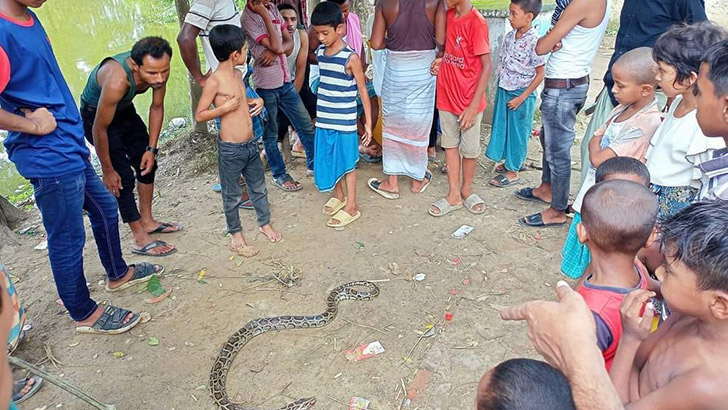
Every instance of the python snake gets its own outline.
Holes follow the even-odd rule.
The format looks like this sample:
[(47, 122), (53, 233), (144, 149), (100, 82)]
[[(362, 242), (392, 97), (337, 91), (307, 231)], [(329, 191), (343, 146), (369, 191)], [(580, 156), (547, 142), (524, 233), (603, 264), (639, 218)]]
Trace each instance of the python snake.
[[(371, 300), (378, 296), (379, 290), (375, 283), (364, 281), (356, 281), (341, 285), (332, 290), (327, 298), (327, 310), (319, 315), (307, 316), (279, 316), (254, 319), (230, 336), (218, 355), (210, 374), (209, 387), (213, 399), (221, 410), (250, 410), (252, 409), (232, 402), (228, 396), (225, 385), (227, 374), (234, 358), (241, 348), (246, 345), (248, 341), (254, 337), (267, 332), (287, 329), (308, 328), (319, 328), (327, 325), (336, 317), (338, 310), (338, 303), (343, 300)], [(303, 398), (286, 405), (278, 410), (306, 410), (315, 404), (315, 398)], [(357, 286), (367, 287), (370, 291), (359, 291), (353, 288)]]

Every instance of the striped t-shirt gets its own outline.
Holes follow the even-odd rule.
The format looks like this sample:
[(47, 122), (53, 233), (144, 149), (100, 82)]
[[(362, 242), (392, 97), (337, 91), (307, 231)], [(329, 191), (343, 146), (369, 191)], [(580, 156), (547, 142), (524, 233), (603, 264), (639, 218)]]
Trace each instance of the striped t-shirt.
[(322, 45), (317, 49), (317, 59), (320, 72), (320, 81), (318, 89), (316, 127), (345, 132), (357, 132), (357, 105), (356, 101), (357, 93), (357, 86), (355, 78), (352, 74), (347, 73), (347, 64), (350, 57), (354, 52), (348, 45), (332, 57), (325, 54), (326, 47)]

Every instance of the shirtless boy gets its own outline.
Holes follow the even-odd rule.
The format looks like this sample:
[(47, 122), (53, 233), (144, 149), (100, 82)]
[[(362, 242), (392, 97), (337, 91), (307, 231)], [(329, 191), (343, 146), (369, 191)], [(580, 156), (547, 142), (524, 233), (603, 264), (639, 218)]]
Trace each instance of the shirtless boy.
[[(241, 256), (252, 257), (258, 253), (258, 249), (248, 245), (244, 238), (238, 210), (242, 189), (238, 182), (241, 174), (245, 179), (249, 195), (256, 212), (259, 229), (271, 242), (281, 241), (281, 235), (273, 229), (270, 223), (271, 215), (265, 182), (264, 169), (260, 159), (257, 144), (253, 137), (252, 123), (249, 111), (242, 75), (235, 67), (246, 62), (245, 35), (241, 29), (233, 25), (219, 25), (210, 31), (210, 45), (220, 64), (206, 82), (196, 112), (196, 121), (207, 121), (220, 117), (221, 123), (218, 144), (218, 163), (222, 192), (223, 205), (228, 231), (231, 235), (230, 248)], [(210, 108), (213, 103), (215, 108)]]
[(724, 409), (728, 394), (725, 388), (728, 378), (724, 365), (728, 360), (728, 259), (724, 258), (728, 251), (728, 208), (723, 201), (710, 201), (692, 205), (666, 220), (661, 226), (661, 244), (665, 262), (656, 272), (662, 282), (661, 291), (665, 301), (673, 313), (654, 333), (650, 334), (653, 311), (651, 303), (640, 313), (647, 300), (655, 294), (645, 290), (634, 291), (624, 299), (621, 310), (624, 332), (610, 374), (615, 387), (627, 409), (658, 409), (662, 410), (681, 409)]

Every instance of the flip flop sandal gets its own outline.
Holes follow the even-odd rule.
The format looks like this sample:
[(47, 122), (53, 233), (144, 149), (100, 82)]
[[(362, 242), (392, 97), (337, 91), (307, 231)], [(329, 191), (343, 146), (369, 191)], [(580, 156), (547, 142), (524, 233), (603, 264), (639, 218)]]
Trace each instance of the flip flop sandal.
[[(150, 232), (147, 233), (152, 234), (161, 234), (176, 233), (182, 230), (183, 230), (183, 226), (181, 224), (177, 223), (162, 222), (159, 227), (158, 227), (154, 230)], [(169, 228), (177, 228), (174, 230), (165, 230)]]
[(563, 225), (567, 222), (553, 223), (543, 223), (543, 217), (541, 213), (537, 213), (525, 217), (518, 220), (521, 225), (532, 227), (554, 227)]
[(421, 194), (425, 192), (429, 186), (432, 181), (433, 177), (433, 176), (430, 171), (426, 171), (425, 175), (425, 179), (427, 179), (427, 182), (423, 185), (422, 186), (418, 192), (415, 193), (420, 194)]
[(372, 178), (367, 181), (368, 187), (385, 198), (394, 200), (399, 198), (399, 193), (386, 191), (379, 189), (382, 182), (376, 178)]
[[(495, 172), (499, 174), (503, 174), (507, 172), (507, 170), (503, 164), (501, 164), (497, 166), (496, 165)], [(528, 171), (528, 167), (524, 164), (525, 165), (521, 166), (518, 172)]]
[(473, 214), (479, 215), (485, 212), (485, 206), (483, 208), (481, 211), (477, 211), (473, 208), (477, 205), (485, 205), (485, 203), (477, 194), (473, 193), (467, 197), (464, 202), (464, 205), (467, 210)]
[(446, 165), (442, 165), (439, 169), (439, 170), (442, 174), (447, 175), (448, 171), (448, 166)]
[[(280, 189), (287, 192), (293, 192), (301, 190), (303, 188), (302, 185), (296, 183), (290, 175), (286, 174), (286, 175), (273, 179), (273, 184)], [(287, 182), (293, 182), (295, 186), (294, 188), (287, 188), (284, 184)]]
[(253, 201), (249, 198), (240, 203), (238, 206), (238, 208), (248, 210), (253, 210), (254, 208), (252, 202)]
[(222, 189), (222, 187), (220, 183), (215, 183), (217, 184), (212, 185), (212, 188), (213, 192), (220, 193), (221, 193)]
[(544, 200), (533, 195), (533, 187), (526, 187), (515, 191), (514, 194), (517, 198), (527, 201), (543, 203), (549, 205), (551, 203)]
[(120, 308), (109, 305), (105, 307), (105, 309), (100, 318), (91, 326), (77, 326), (75, 330), (79, 333), (90, 334), (107, 334), (111, 335), (120, 334), (128, 331), (138, 324), (141, 320), (140, 314), (133, 314), (131, 320), (125, 324), (123, 322), (127, 315), (132, 312), (126, 309)]
[[(330, 218), (326, 225), (329, 227), (336, 228), (344, 227), (350, 224), (355, 221), (361, 217), (361, 212), (359, 211), (353, 216), (348, 213), (342, 209), (342, 210), (338, 211), (335, 215)], [(333, 222), (336, 219), (338, 223)]]
[(175, 248), (165, 253), (155, 254), (149, 252), (150, 250), (168, 244), (165, 242), (160, 240), (156, 240), (138, 249), (132, 247), (131, 252), (134, 254), (148, 256), (161, 257), (170, 255), (176, 252), (178, 250)]
[(247, 258), (253, 257), (259, 254), (259, 250), (256, 248), (248, 245), (236, 248), (230, 248), (238, 255)]
[(519, 184), (523, 181), (519, 178), (513, 180), (509, 180), (504, 174), (499, 174), (492, 179), (489, 184), (495, 187), (502, 188), (511, 185)]
[(295, 158), (306, 158), (305, 152), (301, 151), (295, 151), (291, 150), (291, 156)]
[[(338, 212), (345, 206), (347, 202), (346, 197), (343, 202), (337, 199), (339, 198), (331, 197), (327, 202), (322, 209), (322, 213), (327, 216), (333, 216)], [(331, 211), (327, 213), (326, 208), (331, 208)]]
[(113, 288), (109, 287), (108, 281), (105, 288), (107, 292), (116, 292), (149, 281), (152, 277), (161, 275), (165, 269), (163, 265), (153, 264), (142, 262), (141, 263), (129, 265), (134, 268), (134, 272), (132, 278), (127, 282), (117, 287)]
[(444, 197), (431, 204), (441, 212), (435, 214), (432, 210), (432, 206), (428, 211), (431, 216), (438, 217), (444, 216), (456, 210), (463, 208), (463, 204), (450, 205)]
[[(17, 381), (14, 383), (13, 388), (12, 400), (15, 404), (19, 404), (25, 401), (34, 395), (40, 388), (43, 382), (42, 378), (38, 376), (33, 376), (32, 378), (28, 377)], [(31, 386), (29, 391), (23, 394), (20, 393), (21, 390), (26, 387), (27, 383), (30, 379), (34, 380), (34, 384)]]

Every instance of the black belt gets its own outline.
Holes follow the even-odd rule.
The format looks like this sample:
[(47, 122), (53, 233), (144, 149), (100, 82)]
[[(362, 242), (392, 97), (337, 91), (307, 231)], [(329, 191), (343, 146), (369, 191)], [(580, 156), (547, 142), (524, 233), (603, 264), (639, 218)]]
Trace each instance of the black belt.
[(589, 84), (589, 76), (587, 75), (582, 77), (574, 79), (552, 79), (546, 78), (544, 81), (544, 85), (546, 88), (563, 89), (569, 89), (580, 85)]

